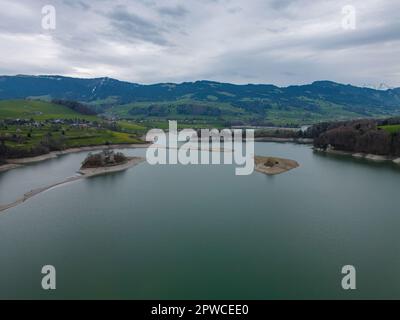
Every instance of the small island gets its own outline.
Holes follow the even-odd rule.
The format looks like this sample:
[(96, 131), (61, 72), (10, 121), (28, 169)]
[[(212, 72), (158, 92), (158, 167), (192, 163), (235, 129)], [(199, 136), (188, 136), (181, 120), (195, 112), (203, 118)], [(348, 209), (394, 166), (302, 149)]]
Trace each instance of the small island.
[(111, 150), (106, 149), (99, 153), (93, 154), (89, 153), (85, 160), (84, 160), (80, 169), (78, 172), (85, 176), (93, 176), (113, 172), (123, 171), (144, 161), (144, 158), (138, 157), (126, 157), (123, 153), (119, 152), (115, 152)]
[(296, 168), (300, 166), (299, 165), (296, 161), (292, 160), (272, 157), (255, 156), (255, 170), (262, 173), (269, 175), (275, 175), (283, 173)]

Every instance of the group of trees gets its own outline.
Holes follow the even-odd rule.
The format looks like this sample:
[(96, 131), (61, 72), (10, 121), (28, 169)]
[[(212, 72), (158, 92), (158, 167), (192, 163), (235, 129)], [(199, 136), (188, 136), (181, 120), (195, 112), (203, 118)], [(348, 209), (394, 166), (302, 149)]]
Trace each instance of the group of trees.
[(129, 112), (129, 114), (134, 115), (141, 115), (153, 117), (163, 117), (167, 116), (169, 112), (169, 108), (167, 106), (157, 105), (151, 105), (148, 107), (136, 107), (132, 108)]
[(380, 127), (389, 124), (400, 124), (399, 119), (394, 119), (384, 120), (360, 120), (344, 122), (323, 123), (312, 126), (306, 133), (307, 136), (314, 139), (314, 146), (322, 149), (333, 148), (337, 150), (381, 155), (400, 156), (400, 132), (391, 133)]
[(119, 152), (115, 153), (114, 151), (108, 150), (104, 150), (100, 153), (94, 154), (90, 153), (87, 157), (82, 164), (82, 168), (96, 168), (100, 167), (111, 166), (125, 163), (128, 159), (127, 158), (123, 153)]
[(280, 128), (276, 129), (270, 129), (256, 130), (255, 133), (255, 137), (258, 138), (268, 137), (269, 138), (277, 138), (294, 139), (298, 139), (303, 137), (302, 131), (296, 130), (292, 130), (283, 128)]
[(6, 153), (7, 149), (5, 143), (5, 141), (4, 140), (0, 140), (0, 165), (6, 163), (5, 158), (6, 160)]
[(53, 100), (51, 101), (55, 104), (62, 105), (81, 114), (86, 115), (95, 115), (98, 113), (90, 107), (86, 105), (79, 102), (67, 100)]

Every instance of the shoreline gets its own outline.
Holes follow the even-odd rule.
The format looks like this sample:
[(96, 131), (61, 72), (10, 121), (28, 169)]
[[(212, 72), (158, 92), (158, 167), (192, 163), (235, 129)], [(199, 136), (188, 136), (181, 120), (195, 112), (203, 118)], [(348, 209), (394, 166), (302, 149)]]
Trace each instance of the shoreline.
[(397, 165), (400, 165), (400, 157), (395, 157), (378, 155), (372, 154), (360, 153), (345, 151), (330, 149), (325, 150), (318, 148), (314, 148), (312, 149), (316, 152), (327, 154), (336, 155), (347, 156), (352, 157), (358, 159), (363, 159), (376, 162), (391, 162)]
[(96, 176), (104, 174), (117, 172), (126, 170), (141, 163), (145, 161), (145, 158), (141, 157), (129, 157), (127, 162), (119, 165), (111, 166), (108, 167), (90, 168), (81, 169), (77, 172), (80, 174), (85, 178)]
[(109, 173), (113, 173), (117, 172), (124, 171), (141, 163), (145, 161), (145, 159), (141, 157), (130, 157), (128, 162), (123, 164), (114, 166), (98, 168), (94, 168), (79, 170), (78, 172), (80, 175), (73, 176), (65, 179), (65, 180), (51, 184), (51, 185), (34, 189), (24, 194), (13, 202), (8, 204), (2, 205), (0, 203), (0, 213), (17, 206), (27, 201), (37, 195), (38, 195), (55, 187), (61, 186), (66, 184), (80, 180)]
[(35, 163), (47, 160), (56, 158), (63, 155), (82, 152), (89, 151), (96, 151), (105, 149), (109, 148), (114, 149), (127, 149), (146, 148), (150, 146), (150, 144), (114, 144), (112, 145), (105, 145), (91, 146), (79, 147), (71, 148), (60, 151), (53, 151), (47, 154), (31, 157), (11, 159), (6, 159), (6, 164), (0, 166), (0, 172), (3, 172), (20, 167), (26, 164)]
[(313, 143), (313, 139), (303, 138), (289, 138), (269, 137), (257, 137), (253, 139), (256, 142), (268, 142), (287, 143), (307, 144), (311, 144)]

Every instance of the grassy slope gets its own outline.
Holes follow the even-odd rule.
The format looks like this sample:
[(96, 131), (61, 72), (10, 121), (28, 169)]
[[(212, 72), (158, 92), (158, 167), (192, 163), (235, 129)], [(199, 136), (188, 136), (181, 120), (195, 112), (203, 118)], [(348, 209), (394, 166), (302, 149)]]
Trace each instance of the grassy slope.
[(90, 120), (98, 120), (97, 116), (89, 116), (80, 114), (64, 106), (58, 105), (48, 102), (28, 100), (6, 100), (4, 101), (0, 101), (0, 119), (30, 119), (32, 118), (39, 121), (43, 120), (56, 119), (74, 119), (76, 118)]

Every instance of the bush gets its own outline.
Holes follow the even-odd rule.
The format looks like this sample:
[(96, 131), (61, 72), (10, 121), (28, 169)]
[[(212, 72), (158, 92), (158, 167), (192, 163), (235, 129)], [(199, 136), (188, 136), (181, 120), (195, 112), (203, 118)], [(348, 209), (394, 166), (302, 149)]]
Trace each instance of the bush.
[(128, 160), (127, 159), (125, 155), (121, 153), (114, 153), (113, 151), (105, 150), (100, 153), (95, 154), (89, 153), (88, 155), (82, 164), (82, 168), (95, 168), (100, 167), (111, 166), (120, 164), (124, 163)]

